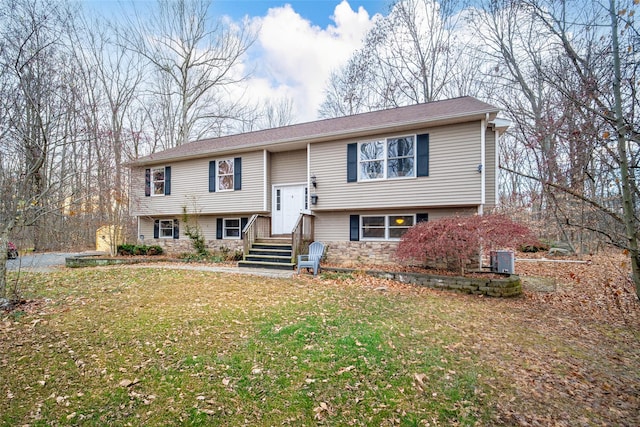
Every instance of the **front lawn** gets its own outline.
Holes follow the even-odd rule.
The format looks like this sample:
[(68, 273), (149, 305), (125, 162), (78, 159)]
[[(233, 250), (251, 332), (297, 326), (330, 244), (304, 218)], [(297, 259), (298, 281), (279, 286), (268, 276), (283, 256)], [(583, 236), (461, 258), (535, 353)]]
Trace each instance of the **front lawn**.
[(415, 288), (364, 276), (329, 275), (313, 280), (306, 276), (282, 279), (157, 268), (111, 267), (22, 275), (24, 293), (30, 302), (10, 313), (0, 314), (0, 424), (7, 425), (400, 425), (597, 424), (636, 425), (640, 422), (637, 392), (640, 388), (637, 307), (626, 308), (626, 314), (617, 316), (614, 308), (608, 306), (609, 316), (586, 318), (572, 301), (570, 311), (560, 306), (561, 291), (544, 295), (527, 293), (524, 298), (505, 300), (468, 296)]

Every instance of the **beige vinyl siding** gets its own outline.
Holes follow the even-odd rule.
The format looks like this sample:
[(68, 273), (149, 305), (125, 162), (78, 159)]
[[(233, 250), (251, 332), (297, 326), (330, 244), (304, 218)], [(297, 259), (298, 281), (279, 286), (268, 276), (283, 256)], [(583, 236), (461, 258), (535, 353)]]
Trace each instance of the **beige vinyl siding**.
[(271, 175), (271, 184), (274, 185), (298, 183), (307, 183), (307, 157), (306, 150), (297, 150), (295, 151), (279, 152), (271, 153), (271, 163), (270, 167)]
[(486, 133), (485, 156), (484, 168), (485, 174), (485, 207), (484, 212), (487, 213), (495, 207), (496, 197), (496, 175), (498, 172), (496, 162), (496, 135), (494, 131), (488, 129)]
[[(347, 183), (347, 164), (346, 156), (348, 144), (358, 140), (345, 140), (330, 143), (312, 144), (310, 150), (310, 170), (317, 176), (319, 201), (314, 210), (393, 208), (417, 206), (438, 206), (477, 205), (481, 204), (481, 175), (476, 169), (481, 160), (480, 141), (480, 121), (425, 129), (415, 134), (429, 133), (429, 177), (423, 177)], [(406, 135), (401, 133), (380, 136), (387, 137)]]
[(361, 215), (396, 215), (403, 214), (414, 215), (418, 213), (427, 213), (430, 221), (449, 216), (459, 215), (462, 216), (472, 215), (478, 212), (476, 207), (470, 207), (468, 208), (444, 208), (440, 209), (424, 208), (410, 208), (399, 210), (380, 210), (349, 212), (317, 212), (315, 216), (315, 240), (324, 241), (346, 241), (350, 240), (350, 215), (354, 214)]
[(239, 155), (220, 157), (220, 159), (238, 157), (242, 157), (242, 189), (238, 191), (208, 192), (209, 172), (209, 161), (219, 159), (214, 157), (210, 158), (164, 164), (158, 166), (171, 166), (172, 170), (171, 189), (171, 195), (145, 197), (145, 168), (137, 168), (133, 170), (132, 187), (132, 203), (131, 208), (134, 215), (138, 216), (153, 215), (157, 216), (166, 215), (181, 215), (185, 205), (189, 213), (210, 214), (233, 212), (234, 213), (246, 213), (261, 212), (263, 208), (264, 185), (263, 181), (264, 155), (262, 150)]

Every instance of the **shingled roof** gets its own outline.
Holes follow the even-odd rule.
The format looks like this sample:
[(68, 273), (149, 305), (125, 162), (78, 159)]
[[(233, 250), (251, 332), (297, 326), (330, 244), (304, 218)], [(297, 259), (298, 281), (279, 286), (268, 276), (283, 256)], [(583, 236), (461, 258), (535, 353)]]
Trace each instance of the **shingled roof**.
[(310, 122), (275, 128), (196, 141), (149, 155), (132, 162), (132, 166), (179, 160), (207, 157), (215, 153), (259, 148), (276, 147), (284, 144), (289, 145), (297, 143), (318, 142), (343, 137), (383, 132), (395, 128), (430, 125), (448, 122), (454, 122), (490, 114), (492, 120), (499, 111), (496, 107), (471, 97), (461, 97), (441, 101), (437, 101), (396, 108)]

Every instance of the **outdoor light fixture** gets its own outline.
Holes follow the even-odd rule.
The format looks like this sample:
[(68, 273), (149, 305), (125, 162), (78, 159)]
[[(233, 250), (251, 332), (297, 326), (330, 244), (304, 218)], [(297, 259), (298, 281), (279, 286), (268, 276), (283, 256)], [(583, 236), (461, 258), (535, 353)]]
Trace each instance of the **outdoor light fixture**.
[(478, 173), (482, 173), (483, 165), (481, 164), (480, 163), (477, 167), (477, 171)]
[(314, 173), (312, 176), (311, 174), (311, 178), (310, 176), (312, 186), (315, 188), (317, 187), (317, 179)]
[(311, 203), (312, 205), (316, 205), (318, 201), (318, 196), (316, 194), (312, 194), (310, 197), (311, 199)]
[(145, 236), (142, 234), (139, 235), (139, 240), (144, 241)]
[(395, 222), (397, 225), (401, 225), (404, 224), (405, 220), (404, 218), (397, 218), (396, 217)]

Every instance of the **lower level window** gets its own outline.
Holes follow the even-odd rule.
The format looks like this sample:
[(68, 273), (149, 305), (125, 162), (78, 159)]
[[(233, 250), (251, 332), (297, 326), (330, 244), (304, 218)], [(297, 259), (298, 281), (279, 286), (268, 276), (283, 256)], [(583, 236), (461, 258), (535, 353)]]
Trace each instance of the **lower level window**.
[(241, 222), (240, 218), (235, 218), (231, 219), (224, 219), (223, 226), (224, 238), (240, 238), (241, 234)]
[(159, 220), (159, 238), (173, 238), (174, 236), (174, 220)]
[(361, 216), (361, 239), (384, 240), (399, 240), (407, 230), (415, 224), (415, 215), (379, 215), (377, 216)]

